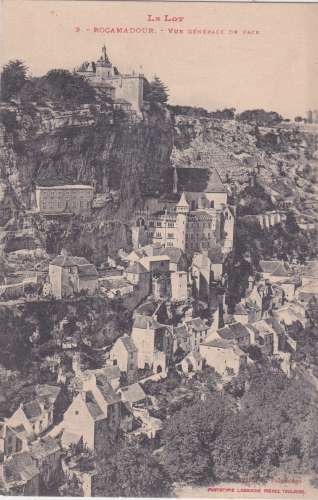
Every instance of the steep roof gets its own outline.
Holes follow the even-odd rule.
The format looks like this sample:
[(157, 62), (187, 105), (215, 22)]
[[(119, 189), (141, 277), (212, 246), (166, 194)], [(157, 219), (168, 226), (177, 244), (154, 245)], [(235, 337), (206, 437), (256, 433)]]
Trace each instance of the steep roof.
[(120, 378), (120, 374), (121, 374), (120, 370), (118, 366), (114, 366), (110, 365), (109, 366), (105, 366), (104, 368), (95, 371), (95, 374), (97, 378), (97, 382), (100, 375), (105, 376), (107, 380), (112, 380), (118, 378)]
[(23, 409), (26, 416), (29, 420), (32, 420), (38, 418), (42, 413), (42, 409), (38, 401), (37, 400), (33, 400), (33, 401), (26, 403), (23, 404)]
[(196, 192), (219, 193), (225, 193), (227, 192), (216, 169), (203, 168), (199, 167), (177, 167), (178, 187), (178, 192)]
[(189, 204), (186, 198), (185, 193), (184, 191), (183, 191), (179, 200), (176, 206), (177, 207), (189, 207)]
[(105, 378), (98, 377), (97, 384), (97, 389), (99, 389), (107, 404), (112, 404), (116, 403), (120, 401), (120, 397), (115, 392), (110, 384), (105, 379)]
[(122, 342), (127, 351), (131, 353), (137, 352), (137, 349), (133, 341), (130, 336), (126, 335), (125, 335), (120, 338), (120, 339)]
[(186, 322), (188, 324), (190, 323), (193, 329), (198, 332), (207, 330), (208, 328), (208, 327), (202, 319), (198, 317)]
[(164, 327), (166, 325), (163, 325), (159, 323), (154, 319), (146, 316), (140, 315), (136, 315), (135, 322), (134, 320), (133, 328), (146, 329), (148, 328), (153, 329), (159, 329)]
[(28, 481), (39, 475), (39, 470), (36, 466), (34, 461), (30, 453), (26, 451), (15, 454), (9, 460), (4, 463), (4, 470), (5, 478), (7, 482), (14, 482), (19, 481), (23, 482)]
[(30, 448), (31, 454), (34, 458), (44, 458), (47, 456), (60, 450), (60, 447), (56, 440), (49, 436), (46, 437), (41, 439), (30, 444)]
[(122, 393), (122, 399), (123, 399), (131, 403), (135, 403), (142, 400), (146, 398), (146, 395), (140, 384), (136, 383), (125, 387), (121, 387), (120, 390), (121, 395)]
[(250, 337), (250, 334), (248, 330), (245, 326), (238, 322), (236, 322), (228, 325), (218, 330), (218, 333), (222, 338), (231, 340), (232, 339), (234, 340), (243, 336), (244, 337)]
[[(259, 265), (261, 272), (265, 273), (269, 273), (273, 274), (277, 272), (280, 273), (285, 273), (286, 271), (286, 267), (283, 261), (277, 260), (259, 260)], [(284, 276), (289, 276), (289, 274), (278, 274)]]
[(218, 348), (226, 349), (233, 348), (234, 346), (233, 342), (231, 340), (227, 340), (222, 338), (217, 338), (203, 343), (202, 345), (204, 346)]
[(146, 268), (140, 263), (138, 262), (133, 262), (127, 267), (126, 272), (128, 273), (139, 274), (143, 274), (148, 272)]
[(56, 400), (61, 390), (60, 386), (55, 386), (46, 384), (36, 385), (35, 389), (37, 396), (41, 398), (47, 398)]
[(49, 264), (61, 267), (82, 266), (88, 265), (90, 264), (86, 258), (82, 257), (73, 256), (65, 255), (59, 255), (53, 259)]
[(89, 264), (82, 265), (78, 265), (78, 272), (80, 277), (98, 277), (98, 273), (95, 266), (93, 264), (87, 263)]
[(166, 255), (170, 258), (170, 262), (173, 263), (178, 264), (181, 259), (185, 257), (185, 255), (183, 251), (179, 248), (175, 247), (167, 247), (162, 249), (160, 253), (162, 254), (160, 255)]
[(100, 407), (96, 400), (92, 391), (87, 391), (85, 394), (85, 400), (87, 408), (90, 414), (95, 421), (98, 420), (104, 419), (106, 416), (103, 411)]

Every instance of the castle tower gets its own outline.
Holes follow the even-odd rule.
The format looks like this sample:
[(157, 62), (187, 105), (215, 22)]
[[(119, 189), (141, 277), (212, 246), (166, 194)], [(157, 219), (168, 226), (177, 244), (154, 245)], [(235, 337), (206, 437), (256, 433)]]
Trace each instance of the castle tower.
[(176, 237), (176, 246), (184, 251), (185, 251), (186, 245), (187, 218), (189, 211), (189, 205), (186, 199), (185, 193), (183, 192), (177, 205), (176, 206), (176, 211), (177, 215), (176, 220), (176, 230), (177, 228)]
[(174, 167), (173, 176), (173, 192), (175, 195), (178, 191), (178, 178), (177, 169), (178, 168)]
[(101, 80), (106, 80), (112, 78), (114, 75), (114, 68), (107, 54), (106, 48), (105, 44), (102, 48), (102, 55), (98, 60), (96, 63), (96, 75), (97, 79)]

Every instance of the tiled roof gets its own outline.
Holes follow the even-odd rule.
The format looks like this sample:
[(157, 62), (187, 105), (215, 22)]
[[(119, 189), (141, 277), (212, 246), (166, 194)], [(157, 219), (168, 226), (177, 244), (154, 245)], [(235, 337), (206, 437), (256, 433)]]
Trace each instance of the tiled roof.
[(218, 339), (214, 339), (203, 343), (202, 345), (204, 346), (217, 348), (228, 349), (233, 348), (234, 346), (233, 342), (231, 340), (227, 340), (222, 338)]
[(4, 464), (4, 470), (5, 478), (7, 482), (14, 482), (19, 481), (23, 482), (28, 481), (39, 475), (39, 471), (34, 462), (30, 453), (25, 451), (26, 452), (21, 452), (14, 455)]
[(60, 446), (56, 440), (49, 436), (46, 437), (41, 439), (32, 443), (31, 442), (30, 448), (31, 454), (33, 458), (44, 458), (47, 456), (60, 450)]
[[(178, 180), (177, 184), (178, 188), (178, 192), (193, 192), (222, 193), (226, 193), (226, 190), (224, 186), (216, 169), (203, 168), (199, 167), (191, 167), (187, 168), (181, 167), (177, 167), (177, 174)], [(169, 179), (172, 187), (173, 176), (171, 172), (171, 179)]]
[(161, 251), (161, 255), (166, 255), (170, 258), (170, 262), (177, 264), (178, 264), (180, 260), (184, 257), (184, 254), (182, 250), (176, 247), (166, 247), (168, 248), (163, 248)]
[(85, 402), (90, 414), (95, 421), (100, 420), (105, 418), (105, 414), (104, 413), (98, 404), (93, 394), (93, 392), (89, 391), (85, 393)]
[(138, 262), (134, 262), (129, 265), (126, 270), (127, 273), (139, 274), (143, 274), (148, 272), (146, 268), (141, 264)]
[(122, 395), (122, 399), (123, 399), (131, 403), (134, 403), (142, 400), (146, 398), (146, 395), (140, 384), (136, 383), (122, 388), (120, 388), (120, 392)]
[(25, 414), (28, 419), (31, 420), (38, 418), (42, 413), (42, 410), (40, 405), (38, 401), (36, 400), (26, 403), (24, 403), (23, 408)]
[(37, 385), (35, 389), (36, 393), (38, 397), (47, 397), (50, 399), (54, 399), (55, 401), (61, 391), (61, 387), (45, 384), (42, 385)]
[(53, 259), (49, 264), (61, 267), (82, 266), (88, 265), (90, 264), (85, 257), (81, 257), (65, 255), (59, 255)]
[(107, 380), (112, 380), (118, 378), (120, 378), (120, 374), (121, 374), (120, 370), (118, 366), (114, 366), (110, 365), (109, 366), (105, 366), (105, 367), (95, 372), (97, 378), (101, 375), (105, 376)]
[(238, 323), (233, 323), (226, 326), (218, 330), (218, 333), (222, 338), (227, 339), (235, 339), (239, 338), (243, 336), (246, 337), (250, 337), (250, 334), (248, 330), (245, 326), (240, 323), (236, 322)]
[(127, 351), (133, 353), (133, 352), (137, 352), (137, 349), (133, 341), (130, 336), (126, 335), (125, 335), (120, 338), (120, 339), (122, 342)]
[(154, 319), (146, 316), (141, 315), (137, 315), (134, 322), (133, 327), (133, 328), (146, 329), (148, 328), (153, 329), (159, 329), (164, 327), (166, 325), (163, 325), (159, 323)]
[(115, 392), (110, 384), (104, 378), (103, 380), (99, 377), (97, 381), (97, 387), (101, 393), (105, 400), (107, 404), (112, 404), (116, 403), (120, 401), (120, 397)]
[(136, 314), (147, 316), (151, 316), (150, 317), (154, 314), (158, 307), (158, 303), (152, 300), (151, 300), (140, 305), (136, 310)]
[(95, 266), (92, 264), (88, 263), (88, 264), (78, 266), (78, 272), (80, 277), (98, 277), (98, 273)]
[(278, 260), (260, 260), (259, 263), (259, 265), (261, 272), (268, 273), (274, 273), (278, 267), (282, 264), (282, 261)]
[(196, 331), (204, 331), (208, 329), (208, 327), (201, 318), (195, 318), (191, 320), (186, 322), (187, 324), (191, 324), (192, 328)]

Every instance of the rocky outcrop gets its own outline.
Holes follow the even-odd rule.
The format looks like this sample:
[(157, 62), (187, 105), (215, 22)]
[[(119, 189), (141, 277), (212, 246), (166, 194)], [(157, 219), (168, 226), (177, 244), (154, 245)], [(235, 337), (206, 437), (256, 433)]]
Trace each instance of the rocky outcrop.
[[(96, 193), (104, 195), (105, 203), (95, 209), (93, 216), (84, 223), (80, 220), (75, 221), (80, 242), (91, 245), (93, 253), (97, 254), (103, 245), (114, 250), (129, 241), (129, 232), (125, 229), (134, 208), (138, 206), (147, 194), (158, 195), (164, 190), (163, 173), (168, 166), (173, 142), (173, 126), (168, 110), (159, 106), (144, 113), (143, 119), (127, 116), (123, 112), (113, 111), (108, 104), (85, 105), (75, 110), (62, 110), (48, 102), (47, 107), (31, 106), (27, 110), (17, 105), (2, 105), (0, 109), (2, 124), (0, 131), (0, 158), (1, 162), (0, 175), (0, 223), (3, 228), (15, 212), (32, 208), (35, 184), (39, 181), (62, 177), (73, 183), (80, 182), (94, 185)], [(61, 237), (74, 237), (73, 220), (61, 221)], [(50, 225), (38, 219), (37, 224), (45, 232)], [(94, 241), (95, 234), (98, 240)]]

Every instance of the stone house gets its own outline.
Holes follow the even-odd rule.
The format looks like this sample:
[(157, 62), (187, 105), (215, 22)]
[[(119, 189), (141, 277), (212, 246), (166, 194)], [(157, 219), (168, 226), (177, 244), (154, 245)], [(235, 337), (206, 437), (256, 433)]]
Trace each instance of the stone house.
[(227, 325), (217, 331), (218, 335), (221, 339), (234, 342), (239, 345), (240, 348), (248, 348), (251, 343), (251, 333), (249, 329), (244, 325), (240, 323), (235, 322)]
[(117, 391), (121, 396), (122, 401), (128, 403), (131, 408), (143, 406), (147, 406), (148, 401), (147, 396), (143, 389), (139, 383), (135, 383), (121, 388)]
[(90, 295), (94, 295), (98, 286), (98, 274), (94, 265), (89, 263), (84, 257), (76, 257), (65, 255), (59, 255), (49, 263), (49, 278), (51, 286), (52, 295), (58, 299), (69, 297), (71, 297), (76, 293), (84, 291)]
[(110, 352), (110, 360), (114, 366), (118, 366), (121, 372), (132, 373), (136, 371), (138, 367), (138, 355), (137, 348), (132, 339), (129, 335), (125, 334), (117, 339), (114, 344)]
[(185, 321), (184, 323), (187, 329), (188, 335), (190, 339), (190, 349), (193, 351), (199, 351), (199, 347), (202, 342), (207, 338), (209, 326), (199, 317)]
[(187, 374), (190, 373), (200, 371), (202, 370), (203, 360), (203, 359), (199, 351), (195, 351), (187, 354), (184, 358), (179, 365), (183, 373)]
[(236, 322), (240, 323), (245, 325), (249, 323), (252, 323), (260, 319), (261, 319), (261, 310), (258, 305), (251, 302), (245, 303), (245, 304), (241, 302), (235, 306), (233, 317)]
[(40, 471), (36, 466), (30, 452), (26, 451), (23, 451), (12, 456), (7, 460), (0, 464), (0, 492), (3, 494), (12, 496), (16, 495), (31, 496), (38, 496), (40, 493)]
[(20, 404), (19, 408), (7, 420), (8, 425), (14, 428), (22, 426), (28, 438), (29, 439), (33, 439), (49, 428), (53, 423), (53, 410), (52, 406), (47, 404), (39, 398), (29, 402)]
[(0, 462), (17, 453), (27, 450), (28, 446), (27, 436), (20, 433), (22, 429), (16, 429), (10, 426), (5, 422), (0, 422)]
[(138, 368), (143, 369), (147, 368), (159, 373), (166, 371), (167, 360), (172, 354), (172, 339), (170, 338), (170, 334), (166, 326), (157, 322), (155, 319), (149, 317), (138, 315), (135, 319), (133, 326), (131, 337), (132, 340), (137, 349)]
[(63, 421), (63, 428), (71, 433), (82, 437), (83, 441), (90, 449), (94, 450), (99, 443), (104, 439), (108, 439), (113, 440), (117, 435), (120, 426), (121, 418), (121, 402), (120, 398), (114, 391), (109, 383), (102, 381), (97, 381), (95, 376), (92, 373), (84, 382), (82, 389), (71, 404), (64, 414)]
[(61, 449), (57, 441), (49, 436), (36, 441), (30, 444), (30, 453), (36, 466), (40, 473), (40, 489), (42, 485), (46, 490), (50, 485), (55, 486), (55, 483), (59, 480), (61, 471), (60, 466)]
[(187, 272), (183, 271), (175, 271), (177, 272), (172, 272), (170, 276), (171, 282), (171, 300), (174, 301), (183, 301), (187, 300), (188, 296), (188, 277)]
[(200, 345), (200, 353), (202, 357), (207, 365), (214, 368), (221, 376), (230, 374), (237, 375), (239, 371), (247, 366), (247, 355), (240, 349), (236, 343), (230, 340), (220, 339), (215, 339)]

